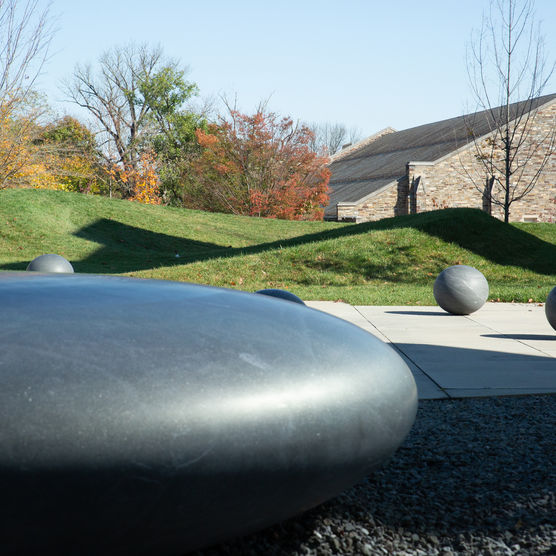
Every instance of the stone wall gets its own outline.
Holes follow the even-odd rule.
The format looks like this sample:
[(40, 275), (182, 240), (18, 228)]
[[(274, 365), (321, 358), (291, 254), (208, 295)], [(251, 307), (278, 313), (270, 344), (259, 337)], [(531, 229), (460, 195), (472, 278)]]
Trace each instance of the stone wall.
[[(418, 162), (410, 162), (407, 166), (407, 174), (405, 178), (367, 199), (359, 205), (338, 206), (338, 219), (349, 218), (359, 222), (384, 218), (406, 213), (427, 211), (445, 208), (468, 207), (489, 211), (488, 196), (484, 195), (486, 183), (486, 172), (483, 164), (478, 160), (476, 146), (471, 144), (434, 163)], [(510, 221), (525, 221), (556, 222), (556, 153), (553, 152), (531, 193), (510, 205)], [(531, 144), (536, 144), (540, 137), (545, 137), (553, 130), (556, 120), (556, 101), (537, 112), (533, 122), (529, 122), (530, 133), (533, 137)], [(534, 154), (522, 177), (522, 183), (529, 183), (546, 151), (540, 150)], [(501, 219), (505, 218), (503, 208), (492, 201), (490, 209), (491, 215)], [(492, 197), (503, 201), (504, 192), (495, 181)], [(488, 146), (484, 140), (482, 146)]]
[(347, 221), (364, 222), (391, 217), (403, 214), (407, 214), (408, 190), (408, 181), (406, 176), (396, 183), (370, 196), (362, 204), (342, 203), (338, 204), (337, 209), (337, 219)]

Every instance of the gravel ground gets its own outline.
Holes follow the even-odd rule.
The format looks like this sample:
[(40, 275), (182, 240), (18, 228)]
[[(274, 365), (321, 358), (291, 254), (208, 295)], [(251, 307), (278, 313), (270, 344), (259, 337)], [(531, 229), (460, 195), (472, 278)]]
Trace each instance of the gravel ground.
[(389, 463), (340, 496), (302, 515), (257, 533), (195, 553), (199, 556), (320, 555), (357, 554), (365, 555), (396, 554), (403, 555), (498, 554), (503, 555), (556, 554), (556, 395), (495, 398), (420, 401), (416, 424), (408, 438)]

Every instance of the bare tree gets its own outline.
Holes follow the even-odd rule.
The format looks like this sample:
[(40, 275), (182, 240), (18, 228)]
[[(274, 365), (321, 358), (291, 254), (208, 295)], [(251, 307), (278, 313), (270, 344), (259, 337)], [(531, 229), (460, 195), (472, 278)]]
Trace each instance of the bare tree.
[(490, 133), (485, 141), (483, 133), (475, 133), (479, 126), (474, 116), (467, 117), (467, 127), (473, 138), (476, 158), (482, 165), (484, 172), (481, 181), (471, 177), (475, 185), (483, 194), (486, 206), (493, 204), (503, 207), (505, 223), (509, 221), (510, 208), (513, 203), (522, 199), (532, 191), (549, 159), (555, 151), (556, 139), (556, 120), (543, 135), (535, 126), (539, 99), (554, 70), (554, 65), (547, 67), (540, 27), (534, 23), (534, 0), (492, 0), (488, 16), (484, 17), (480, 31), (474, 33), (469, 49), (467, 66), (471, 87), (479, 109), (485, 111)]
[[(151, 137), (163, 128), (169, 114), (173, 113), (188, 98), (196, 92), (196, 86), (183, 80), (184, 70), (179, 70), (176, 62), (164, 59), (161, 47), (150, 48), (146, 45), (132, 45), (124, 47), (116, 47), (103, 54), (99, 60), (99, 72), (94, 72), (90, 65), (76, 65), (72, 82), (66, 84), (65, 91), (71, 100), (90, 112), (98, 130), (101, 152), (108, 162), (136, 170), (142, 150)], [(132, 193), (134, 183), (122, 184), (124, 197)]]
[(162, 52), (160, 48), (149, 49), (145, 46), (132, 45), (122, 48), (114, 48), (104, 53), (99, 60), (100, 70), (95, 73), (90, 64), (76, 66), (72, 82), (66, 84), (65, 90), (71, 100), (81, 107), (87, 109), (93, 117), (101, 139), (100, 144), (103, 153), (109, 162), (116, 153), (116, 161), (123, 164), (132, 164), (136, 157), (136, 151), (147, 122), (148, 104), (138, 102), (137, 95), (140, 79), (153, 73), (160, 63)]
[(50, 21), (48, 5), (40, 10), (39, 0), (30, 0), (23, 2), (16, 0), (0, 0), (0, 188), (6, 187), (13, 176), (17, 174), (26, 161), (24, 145), (40, 112), (37, 108), (36, 98), (33, 87), (47, 57), (53, 32)]
[(314, 134), (314, 138), (311, 144), (312, 150), (318, 153), (325, 151), (328, 156), (331, 156), (340, 150), (345, 145), (355, 143), (361, 139), (361, 132), (358, 128), (354, 127), (348, 129), (344, 124), (327, 122), (323, 124), (307, 124)]

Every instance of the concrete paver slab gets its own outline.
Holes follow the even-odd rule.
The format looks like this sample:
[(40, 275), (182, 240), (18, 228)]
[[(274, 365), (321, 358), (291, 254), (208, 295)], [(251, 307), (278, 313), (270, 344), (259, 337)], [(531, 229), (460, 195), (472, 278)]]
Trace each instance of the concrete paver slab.
[(556, 357), (556, 333), (547, 321), (543, 304), (505, 304), (503, 309), (497, 308), (498, 304), (487, 304), (479, 311), (468, 317), (474, 321), (488, 327), (492, 330), (487, 336), (496, 339), (505, 338), (524, 344), (545, 355)]
[(389, 343), (401, 354), (413, 373), (422, 399), (457, 397), (545, 393), (556, 393), (556, 333), (547, 322), (542, 304), (520, 304), (488, 303), (475, 313), (465, 316), (450, 315), (437, 307), (375, 306), (351, 306), (344, 303), (324, 302), (306, 302), (310, 306), (347, 320)]

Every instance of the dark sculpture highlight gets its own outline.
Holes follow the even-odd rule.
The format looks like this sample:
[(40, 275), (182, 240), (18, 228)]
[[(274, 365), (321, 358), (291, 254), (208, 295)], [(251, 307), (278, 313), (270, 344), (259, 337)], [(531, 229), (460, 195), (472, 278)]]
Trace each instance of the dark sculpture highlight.
[(296, 303), (282, 303), (266, 296), (189, 284), (118, 277), (0, 272), (0, 301), (4, 322), (8, 324), (0, 338), (0, 492), (0, 544), (3, 553), (104, 554), (180, 554), (262, 528), (292, 516), (341, 493), (391, 456), (411, 429), (417, 410), (417, 389), (408, 366), (392, 348), (355, 325)]

